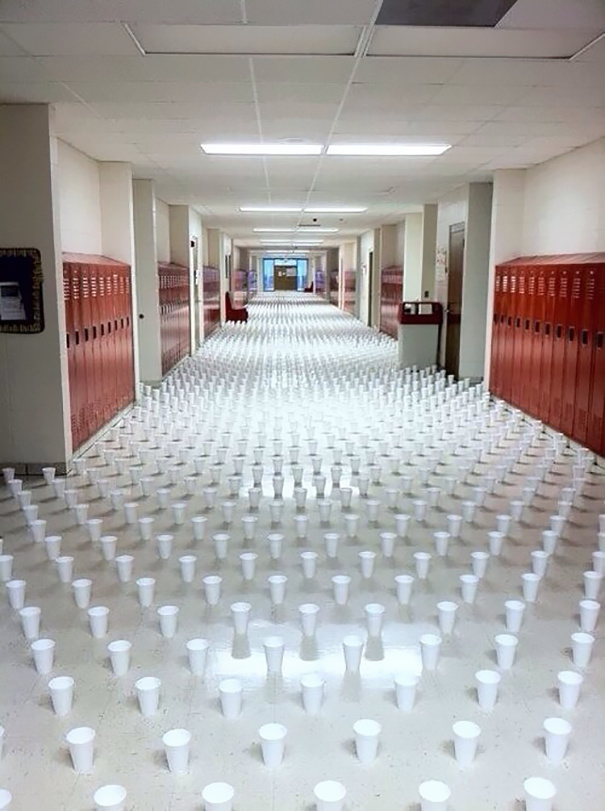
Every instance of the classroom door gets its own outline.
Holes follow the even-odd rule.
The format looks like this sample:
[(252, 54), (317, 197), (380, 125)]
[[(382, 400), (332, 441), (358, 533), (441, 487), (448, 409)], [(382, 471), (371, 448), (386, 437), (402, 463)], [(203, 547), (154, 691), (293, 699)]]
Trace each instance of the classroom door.
[(445, 366), (447, 374), (452, 374), (457, 377), (459, 372), (460, 356), (460, 337), (464, 258), (465, 234), (465, 226), (463, 222), (450, 227), (448, 255), (449, 259), (448, 276), (448, 300), (446, 314), (446, 341)]

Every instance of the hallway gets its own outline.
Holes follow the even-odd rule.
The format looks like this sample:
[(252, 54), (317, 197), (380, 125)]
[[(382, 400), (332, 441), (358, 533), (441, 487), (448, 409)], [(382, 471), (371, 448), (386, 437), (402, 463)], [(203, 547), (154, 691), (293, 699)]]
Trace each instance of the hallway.
[[(571, 635), (580, 630), (579, 601), (599, 595), (600, 577), (583, 573), (605, 568), (604, 476), (590, 454), (475, 387), (436, 371), (399, 369), (396, 342), (311, 294), (259, 294), (248, 304), (249, 322), (226, 324), (176, 369), (75, 462), (76, 468), (65, 480), (23, 482), (39, 512), (38, 522), (18, 484), (0, 482), (1, 572), (4, 580), (25, 580), (25, 605), (41, 607), (40, 637), (55, 640), (54, 665), (42, 676), (36, 672), (17, 610), (0, 600), (0, 688), (5, 738), (0, 783), (13, 793), (12, 811), (90, 811), (95, 790), (108, 783), (126, 787), (128, 811), (200, 811), (203, 786), (221, 780), (235, 787), (234, 811), (315, 811), (314, 786), (322, 780), (337, 780), (347, 788), (346, 811), (417, 811), (422, 781), (440, 780), (452, 789), (448, 811), (520, 811), (525, 779), (544, 776), (557, 786), (556, 811), (601, 811), (605, 663), (598, 625), (591, 664), (580, 668), (571, 661)], [(80, 777), (73, 771), (64, 735), (80, 725), (96, 730), (94, 767)], [(181, 727), (192, 733), (190, 769), (183, 776), (169, 773), (161, 741), (165, 731)], [(572, 723), (570, 752), (558, 766), (544, 758), (543, 721), (555, 715)], [(452, 724), (471, 720), (482, 728), (476, 761), (464, 770), (455, 762)], [(284, 764), (269, 770), (262, 761), (258, 729), (271, 722), (287, 728)], [(92, 580), (90, 605), (109, 608), (107, 635), (92, 638), (85, 604), (76, 606), (71, 581)], [(369, 766), (356, 758), (353, 725), (361, 718), (382, 725), (377, 759)], [(62, 718), (53, 714), (48, 682), (61, 675), (75, 680), (73, 710)], [(477, 704), (475, 672), (492, 670), (502, 675), (496, 706), (490, 712)], [(241, 679), (244, 703), (236, 720), (222, 717), (218, 685), (225, 679)], [(135, 681), (150, 676), (161, 680), (158, 712), (147, 718), (138, 709)], [(576, 709), (561, 708), (557, 686), (559, 671), (579, 672), (585, 677)], [(313, 715), (301, 703), (301, 676), (318, 673), (325, 683), (322, 707)], [(113, 675), (106, 644), (123, 639), (132, 643), (130, 669), (122, 676)], [(403, 674), (419, 677), (415, 703), (408, 711), (398, 709), (393, 677)], [(519, 639), (511, 671), (497, 661), (495, 637), (508, 631)], [(203, 675), (193, 675), (185, 643), (197, 637), (209, 642)], [(364, 645), (360, 668), (345, 669), (343, 638), (357, 635)], [(280, 673), (267, 674), (266, 639), (286, 644)], [(157, 608), (175, 605), (179, 610), (175, 635), (163, 638)], [(150, 606), (141, 608), (139, 578), (155, 579)], [(517, 633), (513, 605), (505, 612), (506, 600), (524, 601), (525, 610)], [(248, 633), (234, 635), (233, 622), (245, 623), (244, 602), (250, 604)], [(585, 629), (599, 607), (586, 604), (581, 611)], [(436, 668), (429, 661), (437, 638), (441, 640)]]

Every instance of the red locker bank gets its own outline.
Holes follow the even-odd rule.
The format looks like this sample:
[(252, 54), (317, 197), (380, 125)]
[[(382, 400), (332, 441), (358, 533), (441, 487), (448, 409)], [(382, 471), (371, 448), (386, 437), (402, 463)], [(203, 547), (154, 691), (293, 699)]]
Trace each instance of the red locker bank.
[(190, 352), (190, 293), (189, 268), (173, 263), (158, 263), (159, 302), (161, 351), (162, 375), (166, 375), (172, 368)]
[(600, 454), (605, 454), (605, 254), (575, 254), (567, 255), (522, 257), (497, 266), (495, 270), (493, 333), (491, 355), (490, 388), (493, 393)]
[(129, 266), (102, 256), (75, 254), (63, 254), (63, 267), (67, 357), (68, 361), (72, 440), (74, 449), (79, 447), (125, 406), (134, 401), (133, 337), (132, 322), (131, 270)]

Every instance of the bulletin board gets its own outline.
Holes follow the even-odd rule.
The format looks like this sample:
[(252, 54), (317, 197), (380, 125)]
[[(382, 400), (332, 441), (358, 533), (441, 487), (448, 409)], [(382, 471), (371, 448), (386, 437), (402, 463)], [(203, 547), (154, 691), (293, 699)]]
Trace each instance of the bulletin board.
[(42, 285), (43, 277), (40, 253), (38, 249), (18, 248), (0, 248), (0, 333), (32, 334), (44, 331), (44, 318)]

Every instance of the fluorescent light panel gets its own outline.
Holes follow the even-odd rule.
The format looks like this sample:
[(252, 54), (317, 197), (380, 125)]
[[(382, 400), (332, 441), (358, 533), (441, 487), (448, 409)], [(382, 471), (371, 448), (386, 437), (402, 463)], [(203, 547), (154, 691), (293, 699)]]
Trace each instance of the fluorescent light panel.
[(304, 208), (291, 206), (265, 206), (245, 205), (239, 207), (239, 211), (245, 213), (301, 213), (348, 214), (362, 213), (367, 211), (367, 207), (358, 206), (350, 207), (345, 207), (313, 206)]
[(302, 207), (282, 206), (259, 206), (250, 205), (246, 206), (240, 206), (238, 210), (242, 212), (261, 213), (299, 213), (303, 211)]
[(283, 228), (261, 227), (256, 228), (252, 228), (253, 232), (260, 233), (291, 233), (297, 230), (294, 228)]
[(205, 154), (214, 155), (274, 156), (313, 156), (321, 154), (324, 149), (323, 145), (316, 144), (268, 143), (208, 143), (200, 145)]
[(307, 234), (330, 233), (335, 233), (340, 230), (337, 228), (306, 226), (301, 226), (297, 228), (263, 227), (252, 228), (253, 232), (258, 233), (298, 233)]
[(326, 207), (315, 206), (311, 207), (306, 207), (303, 211), (307, 213), (341, 214), (347, 214), (362, 213), (367, 211), (367, 207)]
[(449, 149), (451, 145), (445, 144), (338, 144), (329, 146), (327, 150), (327, 155), (350, 156), (437, 156), (442, 154)]
[(298, 240), (292, 241), (288, 243), (283, 240), (272, 239), (270, 240), (260, 240), (260, 243), (264, 245), (282, 245), (286, 247), (290, 244), (291, 247), (296, 247), (302, 245), (304, 246), (309, 245), (319, 245), (323, 243), (323, 240)]

